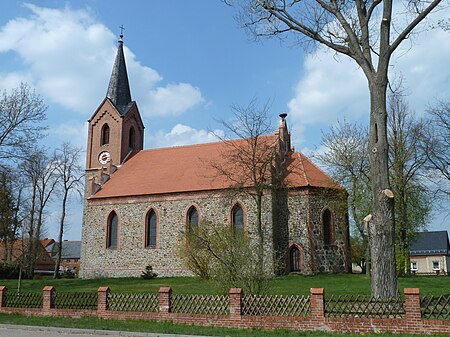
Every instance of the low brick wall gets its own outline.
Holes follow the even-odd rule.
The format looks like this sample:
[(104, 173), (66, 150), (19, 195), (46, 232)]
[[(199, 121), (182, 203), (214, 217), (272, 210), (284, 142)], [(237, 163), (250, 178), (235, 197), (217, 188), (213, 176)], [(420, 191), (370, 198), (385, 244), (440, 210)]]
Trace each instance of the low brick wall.
[(43, 288), (43, 308), (14, 308), (6, 306), (6, 287), (0, 285), (0, 313), (12, 313), (33, 316), (39, 316), (70, 317), (77, 318), (85, 316), (98, 317), (106, 319), (169, 321), (177, 323), (217, 327), (251, 328), (268, 329), (288, 329), (296, 331), (309, 330), (362, 333), (373, 332), (385, 332), (419, 334), (450, 334), (450, 320), (425, 320), (421, 318), (420, 291), (416, 288), (408, 288), (404, 289), (405, 300), (404, 305), (404, 318), (326, 317), (324, 288), (312, 288), (310, 294), (310, 310), (303, 316), (252, 316), (243, 314), (243, 300), (244, 294), (242, 289), (230, 289), (228, 307), (229, 313), (222, 315), (182, 313), (173, 312), (173, 302), (172, 289), (168, 287), (160, 288), (158, 312), (117, 311), (109, 310), (110, 292), (109, 287), (99, 287), (98, 292), (98, 301), (97, 310), (65, 309), (56, 309), (54, 303), (54, 287), (48, 286)]

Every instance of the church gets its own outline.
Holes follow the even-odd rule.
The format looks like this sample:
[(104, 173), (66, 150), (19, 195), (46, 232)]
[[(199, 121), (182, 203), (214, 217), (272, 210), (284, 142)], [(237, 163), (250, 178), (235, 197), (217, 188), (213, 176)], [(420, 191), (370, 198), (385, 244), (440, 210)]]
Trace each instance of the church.
[[(144, 150), (144, 125), (136, 102), (132, 100), (121, 36), (106, 96), (89, 120), (86, 162), (86, 184), (83, 216), (80, 278), (140, 276), (149, 264), (159, 276), (184, 276), (193, 274), (184, 264), (177, 248), (190, 226), (206, 226), (211, 223), (243, 229), (243, 233), (253, 239), (256, 231), (255, 222), (257, 211), (255, 201), (244, 191), (234, 190), (233, 182), (225, 175), (218, 174), (211, 163), (227, 164), (227, 159), (223, 154), (231, 143), (236, 150), (240, 140)], [(280, 126), (273, 134), (261, 138), (276, 154), (272, 172), (282, 172), (278, 188), (264, 190), (262, 202), (262, 217), (265, 265), (273, 266), (273, 273), (345, 273), (351, 269), (351, 264), (346, 191), (310, 160), (292, 147), (285, 114), (281, 114)], [(243, 189), (253, 189), (250, 184)]]

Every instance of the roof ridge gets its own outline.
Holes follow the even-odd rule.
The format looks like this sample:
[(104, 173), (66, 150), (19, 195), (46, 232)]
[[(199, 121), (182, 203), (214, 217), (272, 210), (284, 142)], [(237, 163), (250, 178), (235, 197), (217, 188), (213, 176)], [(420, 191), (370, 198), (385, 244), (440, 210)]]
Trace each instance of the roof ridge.
[[(225, 144), (227, 142), (242, 141), (250, 138), (237, 138), (239, 139), (222, 140), (211, 142), (193, 144), (179, 145), (177, 145), (166, 147), (155, 148), (147, 149), (139, 151), (139, 152), (143, 152), (158, 151), (170, 149), (187, 148), (200, 147), (204, 146), (217, 144), (221, 143)], [(275, 137), (275, 135), (264, 135), (257, 138), (268, 138)]]

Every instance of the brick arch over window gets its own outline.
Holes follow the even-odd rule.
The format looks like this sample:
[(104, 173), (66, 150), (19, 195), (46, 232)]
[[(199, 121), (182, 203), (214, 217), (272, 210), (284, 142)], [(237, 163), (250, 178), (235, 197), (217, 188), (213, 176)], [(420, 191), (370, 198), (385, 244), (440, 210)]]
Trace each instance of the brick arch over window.
[(199, 223), (199, 212), (197, 208), (193, 204), (188, 210), (186, 215), (187, 225), (189, 231), (198, 229)]
[(235, 203), (232, 208), (231, 211), (231, 224), (234, 232), (237, 233), (243, 233), (245, 228), (245, 214), (244, 209), (240, 203)]
[(326, 208), (325, 208), (322, 213), (322, 221), (323, 239), (324, 245), (331, 245), (334, 241), (335, 237), (334, 226), (334, 219), (333, 214), (330, 209)]
[(106, 247), (112, 249), (116, 249), (118, 245), (119, 222), (117, 212), (113, 211), (109, 214), (107, 222), (106, 241)]
[(146, 214), (145, 227), (145, 247), (148, 248), (157, 248), (158, 238), (158, 216), (156, 211), (154, 208), (150, 208)]
[(297, 244), (291, 244), (291, 245), (288, 250), (288, 271), (291, 272), (302, 272), (304, 268), (304, 259), (303, 250), (301, 246)]
[(136, 147), (136, 134), (135, 130), (133, 126), (131, 126), (129, 130), (129, 148), (131, 149), (135, 149)]
[(102, 127), (101, 132), (101, 136), (100, 145), (107, 145), (109, 144), (110, 134), (110, 129), (108, 124), (106, 122)]

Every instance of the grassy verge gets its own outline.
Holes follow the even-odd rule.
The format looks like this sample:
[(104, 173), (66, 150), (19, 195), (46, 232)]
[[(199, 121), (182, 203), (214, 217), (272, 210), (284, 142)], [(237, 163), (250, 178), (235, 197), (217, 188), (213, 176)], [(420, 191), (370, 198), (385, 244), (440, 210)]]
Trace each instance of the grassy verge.
[[(44, 278), (37, 280), (22, 280), (22, 290), (40, 292), (44, 286), (49, 285), (55, 286), (58, 292), (95, 292), (101, 286), (109, 286), (113, 292), (157, 292), (161, 286), (171, 286), (176, 294), (216, 294), (217, 290), (213, 282), (191, 277), (178, 277), (176, 278), (158, 278), (150, 280), (145, 280), (141, 278), (119, 278), (84, 280), (80, 279), (63, 279), (55, 280), (51, 278)], [(325, 288), (325, 295), (336, 295), (353, 294), (370, 295), (370, 278), (359, 274), (343, 274), (341, 275), (318, 275), (310, 276), (292, 275), (277, 277), (270, 281), (270, 293), (284, 295), (308, 295), (311, 288)], [(399, 278), (399, 285), (401, 292), (406, 288), (420, 288), (422, 295), (441, 295), (450, 293), (449, 283), (450, 277), (417, 276)], [(17, 289), (17, 280), (0, 280), (0, 285), (6, 285), (11, 292)]]
[[(176, 324), (168, 322), (156, 322), (139, 320), (135, 321), (129, 321), (107, 320), (87, 317), (78, 319), (68, 318), (38, 317), (29, 317), (18, 315), (0, 314), (0, 324), (17, 324), (22, 325), (45, 326), (86, 329), (107, 330), (137, 332), (150, 332), (172, 334), (188, 334), (208, 336), (252, 337), (300, 337), (304, 336), (313, 337), (360, 337), (360, 334), (342, 333), (312, 332), (303, 331), (301, 332), (295, 332), (281, 329), (273, 330), (244, 329), (226, 328), (217, 328), (196, 326), (192, 325)], [(363, 336), (382, 337), (392, 337), (409, 336), (411, 335), (401, 334), (373, 333), (375, 334), (366, 334)], [(431, 335), (414, 335), (418, 337), (423, 336), (433, 336)]]

